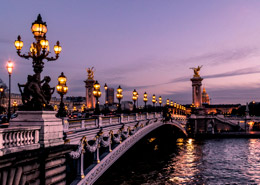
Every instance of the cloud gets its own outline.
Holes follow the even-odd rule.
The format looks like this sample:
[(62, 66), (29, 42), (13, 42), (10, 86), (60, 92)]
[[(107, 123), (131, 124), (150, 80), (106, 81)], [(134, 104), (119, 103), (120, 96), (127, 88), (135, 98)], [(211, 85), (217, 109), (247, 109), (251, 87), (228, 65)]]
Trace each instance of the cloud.
[(227, 60), (230, 64), (230, 62), (248, 58), (254, 56), (259, 55), (259, 49), (258, 49), (254, 47), (242, 47), (244, 48), (239, 48), (231, 50), (227, 50), (215, 52), (207, 53), (189, 58), (181, 60), (182, 62), (187, 63), (194, 63), (199, 61), (202, 64), (206, 64), (219, 65), (227, 62)]
[[(235, 70), (223, 73), (214, 74), (210, 75), (207, 75), (203, 76), (204, 79), (217, 78), (229, 77), (234, 76), (238, 76), (242, 75), (253, 74), (260, 73), (260, 65), (257, 65), (259, 66), (245, 68), (243, 69)], [(177, 78), (170, 80), (171, 81), (164, 83), (166, 84), (180, 82), (184, 82), (190, 79), (192, 77), (188, 76), (186, 76), (184, 77)]]

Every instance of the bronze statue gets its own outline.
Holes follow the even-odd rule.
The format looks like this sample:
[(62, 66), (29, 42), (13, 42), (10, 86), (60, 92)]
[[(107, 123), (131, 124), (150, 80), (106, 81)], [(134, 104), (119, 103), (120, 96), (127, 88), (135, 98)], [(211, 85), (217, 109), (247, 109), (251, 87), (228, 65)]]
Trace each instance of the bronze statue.
[[(39, 82), (36, 74), (32, 75), (34, 76), (28, 75), (26, 84), (22, 85), (18, 83), (19, 90), (22, 96), (23, 107), (22, 105), (21, 109), (24, 110), (41, 110), (43, 109), (48, 110), (52, 110), (53, 108), (49, 105), (51, 98), (51, 96), (54, 92), (55, 88), (51, 88), (49, 85), (50, 80), (51, 80), (49, 76), (44, 77), (44, 80), (43, 80)], [(44, 82), (43, 86), (41, 86), (41, 82), (42, 83)]]
[(200, 77), (199, 72), (203, 65), (200, 66), (196, 67), (198, 68), (193, 67), (189, 69), (193, 69), (194, 73), (194, 76), (192, 77)]
[(94, 67), (90, 68), (87, 68), (88, 78), (89, 79), (93, 80), (94, 78)]
[(51, 99), (51, 97), (55, 90), (55, 87), (51, 88), (49, 84), (49, 83), (51, 80), (52, 79), (48, 76), (45, 76), (43, 80), (42, 79), (41, 83), (45, 82), (44, 83), (42, 86), (42, 90), (45, 98), (47, 102), (47, 104), (49, 104)]

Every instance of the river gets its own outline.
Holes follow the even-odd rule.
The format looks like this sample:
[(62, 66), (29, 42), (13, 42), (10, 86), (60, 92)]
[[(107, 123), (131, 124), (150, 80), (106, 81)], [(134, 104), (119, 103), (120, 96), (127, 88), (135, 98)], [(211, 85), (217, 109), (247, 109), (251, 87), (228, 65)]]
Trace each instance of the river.
[(143, 184), (147, 185), (154, 184), (260, 184), (260, 139), (241, 138), (227, 139), (208, 139), (202, 140), (178, 138), (174, 140), (170, 139), (162, 139), (148, 137), (143, 141), (139, 143), (117, 161), (95, 184), (114, 184), (112, 185), (120, 184), (124, 185), (131, 184)]

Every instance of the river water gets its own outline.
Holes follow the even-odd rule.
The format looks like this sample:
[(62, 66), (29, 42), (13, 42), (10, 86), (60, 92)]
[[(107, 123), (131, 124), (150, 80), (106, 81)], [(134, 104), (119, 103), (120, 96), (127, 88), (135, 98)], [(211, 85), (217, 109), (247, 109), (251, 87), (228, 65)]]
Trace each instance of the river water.
[(143, 184), (147, 185), (154, 184), (260, 184), (260, 139), (241, 138), (227, 139), (210, 139), (200, 140), (179, 138), (174, 140), (164, 139), (160, 142), (158, 138), (151, 138), (147, 137), (143, 142), (139, 143), (117, 161), (95, 184), (120, 184), (124, 185), (131, 184)]

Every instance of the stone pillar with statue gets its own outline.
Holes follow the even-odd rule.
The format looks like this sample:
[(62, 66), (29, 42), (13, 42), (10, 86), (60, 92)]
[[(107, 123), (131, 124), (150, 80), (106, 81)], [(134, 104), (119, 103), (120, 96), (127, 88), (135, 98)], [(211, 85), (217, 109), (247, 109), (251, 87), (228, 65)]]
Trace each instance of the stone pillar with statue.
[(90, 68), (87, 69), (88, 76), (87, 80), (83, 81), (85, 82), (86, 92), (86, 105), (87, 109), (94, 109), (95, 107), (95, 98), (93, 94), (94, 88), (94, 82), (95, 84), (94, 75), (94, 67)]
[(192, 81), (192, 102), (196, 109), (201, 108), (202, 108), (202, 96), (201, 87), (203, 78), (200, 77), (199, 72), (202, 67), (203, 66), (199, 66), (196, 68), (194, 67), (189, 69), (193, 69), (194, 73), (193, 78), (189, 79)]

